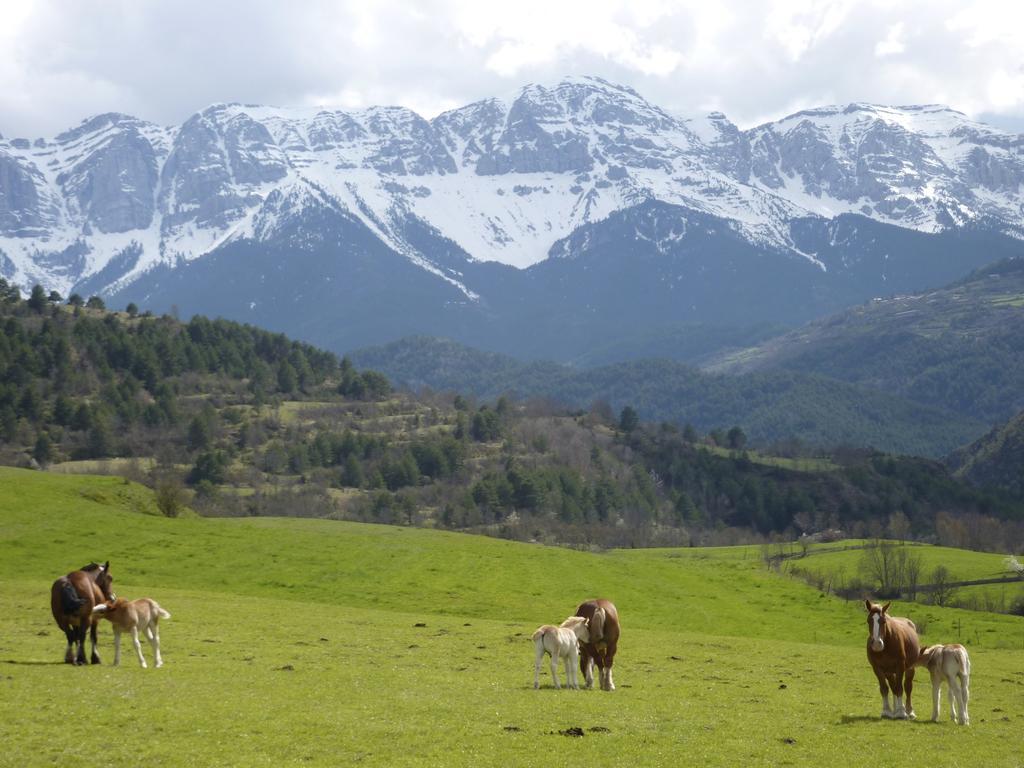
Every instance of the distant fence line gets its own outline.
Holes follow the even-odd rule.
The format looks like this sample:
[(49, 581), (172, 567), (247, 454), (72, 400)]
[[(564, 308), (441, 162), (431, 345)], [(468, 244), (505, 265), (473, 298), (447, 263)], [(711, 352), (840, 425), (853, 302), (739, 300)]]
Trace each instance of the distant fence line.
[(931, 592), (940, 589), (945, 589), (1009, 583), (1020, 583), (1024, 578), (1020, 576), (1008, 576), (983, 579), (953, 582), (941, 585), (922, 585), (917, 587), (917, 591), (922, 592)]

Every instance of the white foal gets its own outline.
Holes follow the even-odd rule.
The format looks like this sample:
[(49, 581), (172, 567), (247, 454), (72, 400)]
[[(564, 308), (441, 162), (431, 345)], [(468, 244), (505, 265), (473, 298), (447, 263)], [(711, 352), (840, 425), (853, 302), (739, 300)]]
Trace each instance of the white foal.
[(113, 626), (115, 645), (115, 666), (120, 663), (121, 647), (121, 632), (129, 631), (141, 666), (146, 669), (147, 664), (143, 656), (139, 639), (139, 631), (143, 630), (153, 649), (156, 668), (163, 665), (159, 644), (159, 618), (170, 619), (171, 615), (150, 598), (143, 598), (132, 601), (119, 598), (113, 601), (97, 605), (92, 612), (93, 616), (101, 616), (109, 620)]
[(571, 616), (558, 627), (551, 625), (542, 625), (531, 635), (535, 645), (535, 668), (534, 689), (539, 688), (539, 678), (542, 661), (545, 653), (549, 654), (551, 658), (550, 667), (555, 689), (560, 688), (557, 671), (559, 658), (564, 659), (566, 674), (566, 686), (578, 690), (577, 673), (579, 654), (579, 640), (586, 642), (590, 639), (585, 617)]
[(941, 688), (943, 678), (948, 682), (951, 713), (951, 720), (963, 725), (969, 724), (968, 702), (970, 693), (970, 677), (971, 665), (966, 648), (959, 644), (929, 646), (922, 649), (916, 665), (928, 668), (931, 677), (933, 702), (932, 721), (937, 722), (940, 710)]

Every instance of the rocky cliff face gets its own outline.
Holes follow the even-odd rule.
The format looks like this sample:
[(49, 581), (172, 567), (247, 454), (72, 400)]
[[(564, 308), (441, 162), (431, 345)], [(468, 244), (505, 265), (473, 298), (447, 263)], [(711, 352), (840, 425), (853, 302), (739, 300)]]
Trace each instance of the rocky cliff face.
[(59, 222), (59, 201), (48, 187), (43, 176), (35, 165), (7, 147), (0, 146), (0, 236), (28, 241), (45, 236), (49, 230), (56, 227)]
[[(632, 90), (594, 78), (571, 78), (550, 87), (530, 85), (507, 100), (492, 98), (425, 120), (407, 109), (383, 106), (360, 111), (317, 109), (294, 110), (235, 104), (212, 105), (175, 128), (160, 127), (125, 115), (101, 115), (51, 139), (0, 139), (0, 271), (25, 287), (36, 281), (65, 292), (84, 280), (99, 291), (123, 288), (159, 265), (167, 269), (202, 257), (227, 243), (268, 237), (273, 227), (302, 215), (301, 205), (281, 206), (281, 200), (323, 200), (360, 222), (387, 247), (432, 274), (460, 283), (447, 258), (429, 249), (442, 241), (472, 260), (495, 261), (522, 268), (548, 259), (556, 242), (561, 256), (579, 229), (652, 200), (715, 217), (749, 243), (821, 264), (792, 239), (792, 223), (812, 216), (826, 220), (850, 213), (926, 233), (978, 226), (1020, 236), (1024, 217), (1024, 137), (1001, 133), (942, 106), (884, 107), (860, 104), (811, 110), (743, 132), (719, 112), (692, 120), (667, 113)], [(425, 240), (409, 233), (433, 232)]]

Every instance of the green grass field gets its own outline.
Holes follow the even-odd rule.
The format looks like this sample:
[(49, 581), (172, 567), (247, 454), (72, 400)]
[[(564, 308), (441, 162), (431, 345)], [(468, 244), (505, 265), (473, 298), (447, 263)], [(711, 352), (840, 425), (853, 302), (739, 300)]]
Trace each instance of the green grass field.
[[(927, 620), (926, 642), (948, 641), (957, 621), (969, 630), (973, 670), (970, 728), (930, 723), (930, 690), (924, 677), (915, 690), (918, 722), (881, 721), (876, 683), (864, 656), (865, 620), (859, 604), (821, 595), (800, 582), (766, 570), (757, 548), (580, 552), (441, 532), (315, 520), (159, 518), (147, 490), (111, 477), (67, 476), (0, 469), (0, 607), (6, 618), (0, 638), (0, 765), (40, 766), (87, 760), (113, 766), (452, 765), (887, 765), (887, 756), (902, 752), (922, 766), (1024, 766), (1019, 705), (1024, 691), (1024, 619), (898, 603), (897, 612)], [(101, 624), (102, 665), (79, 669), (62, 664), (65, 641), (49, 614), (48, 589), (54, 578), (93, 559), (110, 559), (117, 592), (127, 597), (152, 596), (174, 615), (162, 625), (164, 668), (141, 670), (126, 643), (120, 668), (114, 668), (111, 629)], [(582, 598), (610, 596), (620, 608), (623, 626), (614, 692), (552, 690), (546, 663), (540, 691), (533, 690), (532, 629), (568, 616)], [(558, 732), (581, 727), (582, 739)]]
[[(937, 566), (943, 565), (950, 571), (952, 581), (970, 581), (1014, 576), (1006, 562), (1006, 555), (971, 551), (935, 546), (909, 545), (912, 553), (922, 559), (922, 583), (928, 583), (930, 575)], [(857, 576), (863, 551), (854, 547), (862, 542), (850, 540), (829, 545), (822, 545), (811, 549), (808, 557), (791, 559), (788, 566), (816, 573), (841, 574), (848, 577)], [(1002, 606), (1007, 609), (1024, 596), (1024, 580), (1019, 579), (1010, 583), (968, 586), (957, 588), (954, 595), (955, 602), (967, 604), (974, 603)]]
[(829, 459), (805, 457), (797, 458), (791, 458), (760, 453), (754, 450), (739, 451), (720, 446), (708, 445), (701, 445), (699, 450), (704, 450), (722, 457), (734, 457), (741, 454), (753, 463), (773, 467), (802, 472), (826, 472), (838, 469), (838, 465)]

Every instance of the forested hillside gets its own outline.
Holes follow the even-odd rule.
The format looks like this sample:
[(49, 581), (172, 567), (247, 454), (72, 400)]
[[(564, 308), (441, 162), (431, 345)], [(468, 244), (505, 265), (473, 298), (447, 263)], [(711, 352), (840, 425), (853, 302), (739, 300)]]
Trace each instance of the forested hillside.
[(943, 515), (985, 522), (1002, 543), (1020, 535), (1021, 506), (1000, 495), (959, 482), (938, 462), (852, 450), (809, 453), (793, 440), (785, 444), (785, 456), (749, 451), (746, 429), (726, 422), (709, 429), (647, 421), (641, 407), (613, 408), (603, 399), (571, 412), (547, 402), (502, 397), (485, 402), (452, 393), (394, 393), (386, 377), (316, 349), (252, 327), (197, 317), (186, 323), (137, 311), (107, 312), (98, 301), (62, 300), (38, 290), (26, 301), (5, 285), (0, 307), (0, 460), (68, 472), (86, 470), (128, 475), (155, 488), (162, 513), (175, 516), (189, 506), (207, 515), (302, 515), (439, 527), (554, 543), (640, 546), (671, 543), (736, 542), (840, 528), (858, 536), (883, 532), (894, 522), (921, 537), (944, 536)]
[(519, 398), (546, 397), (572, 408), (587, 408), (597, 400), (605, 400), (616, 410), (631, 404), (647, 419), (692, 425), (705, 431), (724, 425), (741, 424), (752, 442), (762, 447), (794, 438), (823, 450), (839, 445), (874, 448), (897, 453), (940, 457), (985, 433), (986, 422), (945, 409), (924, 405), (868, 387), (821, 375), (789, 370), (777, 370), (739, 375), (709, 374), (684, 363), (662, 359), (635, 360), (586, 370), (547, 362), (523, 363), (499, 354), (481, 352), (444, 339), (416, 337), (352, 353), (354, 362), (382, 371), (395, 383), (407, 387), (468, 392), (489, 400), (507, 393)]
[(1004, 424), (997, 426), (987, 435), (953, 455), (950, 460), (956, 475), (980, 486), (1000, 489), (1015, 499), (1024, 501), (1024, 411)]

